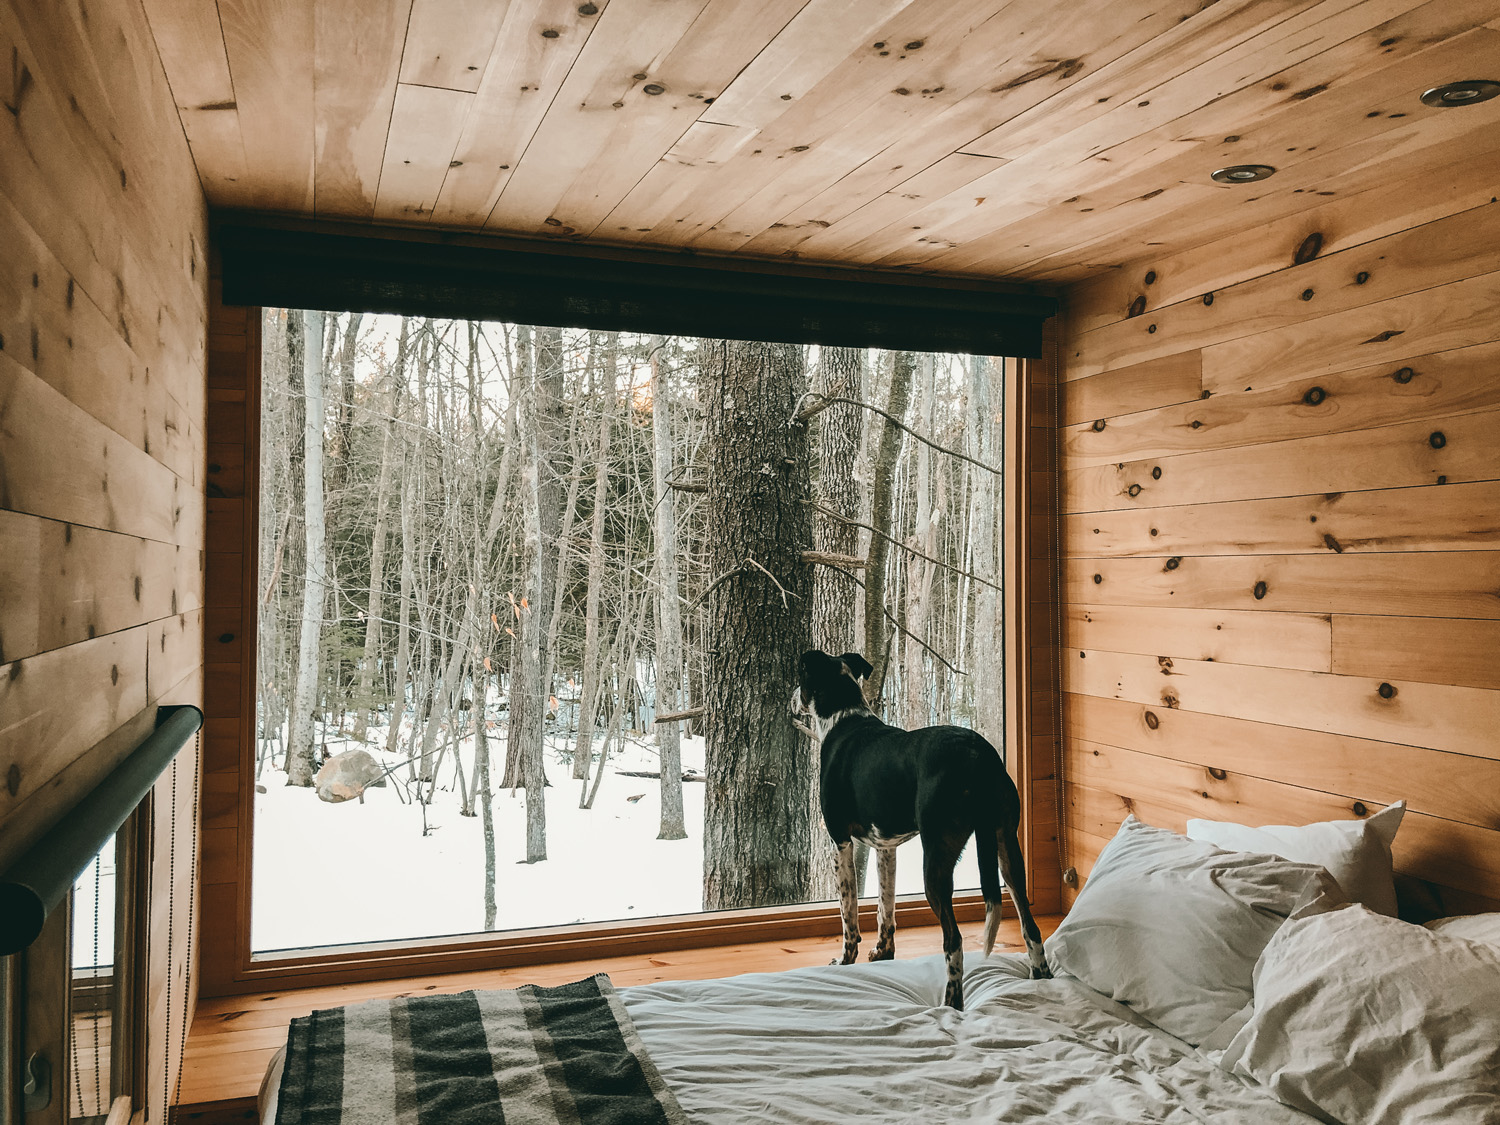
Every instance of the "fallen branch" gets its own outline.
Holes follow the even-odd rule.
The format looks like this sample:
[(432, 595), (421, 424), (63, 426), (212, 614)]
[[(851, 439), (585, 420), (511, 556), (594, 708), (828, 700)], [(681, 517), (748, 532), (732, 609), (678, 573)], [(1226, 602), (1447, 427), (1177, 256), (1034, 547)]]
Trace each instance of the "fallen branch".
[(700, 707), (682, 711), (662, 714), (656, 716), (653, 722), (657, 724), (677, 721), (688, 720), (700, 717), (705, 714), (705, 708)]
[[(1002, 474), (1002, 470), (977, 459), (939, 444), (917, 432), (892, 414), (881, 408), (859, 400), (838, 396), (825, 396), (817, 392), (806, 392), (799, 399), (787, 425), (803, 422), (834, 405), (843, 404), (855, 406), (878, 414), (895, 426), (931, 448), (947, 455), (967, 462), (998, 476)], [(804, 402), (810, 398), (818, 400), (817, 404), (804, 407)]]
[[(629, 777), (655, 779), (660, 779), (660, 771), (633, 771), (615, 770), (616, 775)], [(693, 770), (684, 770), (680, 779), (685, 782), (706, 782), (706, 775)]]

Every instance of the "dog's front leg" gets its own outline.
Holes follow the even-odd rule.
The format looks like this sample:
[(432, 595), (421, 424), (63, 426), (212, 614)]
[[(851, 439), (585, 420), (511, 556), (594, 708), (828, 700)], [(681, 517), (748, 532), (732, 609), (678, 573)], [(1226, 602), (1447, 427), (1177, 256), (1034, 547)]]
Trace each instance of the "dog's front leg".
[(877, 943), (868, 956), (870, 961), (893, 959), (895, 955), (894, 942), (895, 924), (894, 920), (896, 861), (896, 849), (892, 847), (877, 848), (879, 894)]
[(843, 956), (832, 963), (846, 965), (856, 962), (860, 940), (858, 913), (858, 890), (853, 859), (853, 844), (851, 840), (846, 840), (838, 845), (837, 870), (841, 909), (843, 936)]

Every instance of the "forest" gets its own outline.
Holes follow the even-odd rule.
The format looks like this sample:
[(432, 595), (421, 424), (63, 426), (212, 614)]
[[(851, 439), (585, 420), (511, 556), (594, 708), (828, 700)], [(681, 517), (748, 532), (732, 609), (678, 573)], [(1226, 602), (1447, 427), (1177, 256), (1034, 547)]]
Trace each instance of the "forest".
[[(832, 899), (832, 850), (817, 810), (816, 743), (787, 711), (798, 655), (806, 648), (863, 652), (877, 669), (865, 687), (876, 712), (903, 727), (947, 721), (977, 727), (999, 746), (1003, 729), (1001, 522), (1004, 358), (630, 334), (371, 314), (263, 310), (257, 754), (258, 786), (310, 787), (353, 749), (365, 749), (380, 773), (360, 783), (396, 789), (428, 834), (438, 801), (479, 820), (485, 885), (458, 892), (483, 901), (483, 929), (507, 928), (496, 890), (497, 833), (532, 865), (548, 861), (548, 808), (592, 809), (611, 785), (650, 786), (659, 808), (658, 841), (688, 837), (684, 787), (701, 786), (702, 910)], [(522, 797), (525, 817), (495, 816), (500, 793)]]

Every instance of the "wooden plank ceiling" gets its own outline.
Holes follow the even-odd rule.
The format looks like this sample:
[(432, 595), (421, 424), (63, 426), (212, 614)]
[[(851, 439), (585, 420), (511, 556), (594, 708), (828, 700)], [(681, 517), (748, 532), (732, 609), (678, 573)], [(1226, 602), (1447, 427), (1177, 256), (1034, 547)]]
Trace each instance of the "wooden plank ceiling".
[[(927, 272), (1069, 283), (1138, 256), (1249, 230), (1396, 179), (1409, 179), (1414, 198), (1447, 189), (1422, 171), (1500, 146), (1500, 99), (1461, 109), (1428, 108), (1417, 99), (1426, 88), (1452, 80), (1500, 78), (1500, 0), (589, 0), (143, 0), (208, 199), (221, 207)], [(1280, 170), (1265, 183), (1223, 186), (1208, 179), (1217, 167), (1264, 162)]]

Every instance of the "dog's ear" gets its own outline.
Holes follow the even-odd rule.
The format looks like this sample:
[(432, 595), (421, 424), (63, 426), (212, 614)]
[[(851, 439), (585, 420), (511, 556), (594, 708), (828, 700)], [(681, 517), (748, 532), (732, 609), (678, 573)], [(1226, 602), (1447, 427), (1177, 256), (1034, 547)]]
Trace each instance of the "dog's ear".
[(861, 654), (854, 652), (846, 652), (839, 658), (850, 675), (857, 680), (864, 680), (873, 673), (873, 667)]

